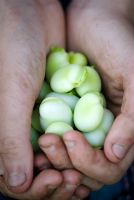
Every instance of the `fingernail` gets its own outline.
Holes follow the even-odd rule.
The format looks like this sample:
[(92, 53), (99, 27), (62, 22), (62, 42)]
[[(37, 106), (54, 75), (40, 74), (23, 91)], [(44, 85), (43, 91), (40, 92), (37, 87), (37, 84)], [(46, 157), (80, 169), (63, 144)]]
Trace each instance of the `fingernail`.
[(76, 185), (66, 184), (65, 187), (67, 191), (71, 191), (76, 189), (77, 186)]
[(48, 186), (47, 195), (51, 195), (57, 187), (58, 186), (54, 186), (50, 185)]
[(9, 175), (8, 180), (8, 185), (12, 187), (16, 187), (21, 185), (26, 181), (26, 177), (25, 173), (21, 173), (23, 172), (19, 173), (13, 172)]
[(76, 144), (75, 141), (69, 140), (65, 140), (65, 143), (68, 148), (74, 148)]
[(49, 185), (48, 188), (49, 190), (53, 190), (57, 188), (57, 186)]
[(124, 145), (118, 144), (114, 144), (112, 147), (113, 152), (117, 158), (122, 159), (123, 159), (127, 152), (127, 150)]
[(51, 145), (42, 147), (46, 152), (51, 152), (49, 153), (54, 152), (55, 152), (56, 148), (55, 145)]

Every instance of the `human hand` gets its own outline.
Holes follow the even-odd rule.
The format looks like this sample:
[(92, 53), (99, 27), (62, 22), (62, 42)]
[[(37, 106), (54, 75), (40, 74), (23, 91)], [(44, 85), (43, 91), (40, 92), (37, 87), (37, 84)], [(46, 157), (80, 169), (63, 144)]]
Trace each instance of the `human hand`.
[(131, 148), (127, 155), (123, 160), (118, 163), (114, 163), (108, 160), (106, 156), (105, 155), (103, 150), (93, 149), (82, 134), (76, 131), (72, 131), (70, 132), (65, 134), (63, 139), (66, 146), (67, 151), (72, 163), (73, 167), (82, 173), (86, 176), (92, 179), (97, 182), (101, 183), (103, 185), (107, 184), (105, 185), (113, 184), (119, 181), (123, 176), (131, 164), (133, 160), (133, 156), (132, 152), (134, 151), (134, 147), (131, 147)]
[[(73, 50), (85, 53), (89, 59), (96, 67), (101, 75), (104, 87), (104, 91), (108, 100), (109, 107), (117, 116), (109, 133), (106, 139), (104, 147), (104, 151), (107, 158), (111, 161), (116, 163), (120, 161), (124, 158), (129, 155), (128, 152), (129, 151), (133, 154), (133, 148), (131, 148), (134, 143), (134, 122), (133, 124), (134, 116), (133, 98), (134, 84), (134, 73), (133, 60), (134, 44), (133, 23), (134, 17), (132, 11), (134, 6), (133, 1), (123, 0), (125, 1), (112, 1), (102, 0), (98, 2), (97, 0), (85, 1), (78, 1), (74, 0), (70, 6), (67, 13), (68, 37), (68, 46), (69, 50)], [(129, 164), (132, 162), (128, 162)]]
[[(53, 0), (47, 1), (35, 1), (31, 0), (27, 1), (0, 1), (0, 23), (1, 27), (0, 32), (0, 70), (1, 74), (0, 83), (0, 92), (1, 96), (0, 101), (0, 173), (0, 191), (9, 193), (13, 192), (17, 193), (26, 191), (31, 186), (30, 191), (35, 194), (36, 189), (34, 193), (35, 186), (39, 187), (41, 183), (37, 182), (39, 181), (43, 182), (41, 188), (47, 185), (47, 178), (43, 180), (42, 179), (40, 174), (32, 184), (33, 176), (33, 153), (30, 139), (31, 125), (31, 116), (34, 104), (37, 97), (43, 81), (45, 68), (44, 67), (45, 58), (49, 48), (52, 45), (64, 46), (64, 17), (60, 6), (58, 2)], [(49, 177), (51, 173), (43, 175)], [(41, 195), (45, 194), (46, 189)], [(52, 17), (50, 13), (54, 13)], [(51, 178), (53, 178), (53, 171)], [(28, 191), (27, 195), (31, 193)]]
[[(59, 172), (57, 170), (50, 168), (49, 163), (49, 162), (45, 156), (41, 155), (36, 155), (35, 158), (35, 163), (36, 167), (43, 167), (38, 174), (34, 179), (30, 187), (26, 192), (22, 192), (18, 194), (10, 191), (3, 182), (0, 182), (0, 185), (2, 189), (2, 193), (7, 195), (13, 198), (20, 200), (60, 200), (58, 199), (70, 200), (70, 199), (74, 200), (74, 199), (73, 195), (78, 187), (81, 181), (82, 177), (76, 170), (70, 169)], [(85, 189), (83, 194), (83, 187), (79, 188), (80, 196), (78, 192), (78, 195), (76, 200), (78, 199), (78, 197), (83, 197), (83, 195), (89, 191)]]
[[(84, 176), (79, 172), (75, 170), (70, 168), (70, 170), (67, 165), (66, 168), (67, 169), (62, 169), (63, 164), (65, 160), (62, 156), (60, 151), (60, 157), (59, 155), (59, 151), (57, 150), (62, 150), (60, 146), (60, 148), (56, 148), (59, 147), (56, 145), (61, 143), (57, 143), (58, 141), (54, 144), (56, 144), (55, 148), (57, 153), (52, 156), (53, 152), (48, 153), (46, 154), (52, 158), (50, 159), (56, 160), (59, 158), (63, 160), (58, 162), (57, 161), (59, 169), (61, 172), (63, 180), (62, 184), (56, 189), (53, 196), (54, 196), (54, 200), (58, 199), (73, 200), (83, 199), (89, 195), (89, 188), (83, 185), (82, 184)], [(55, 169), (55, 166), (52, 166), (50, 162), (45, 155), (45, 154), (40, 153), (42, 154), (37, 154), (35, 157), (35, 166), (38, 172), (39, 172), (45, 169)], [(48, 144), (48, 142), (45, 142), (42, 147), (43, 151), (49, 148), (48, 145), (46, 148), (46, 144)], [(52, 138), (50, 135), (50, 137), (54, 143), (53, 135)], [(51, 162), (55, 165), (56, 163), (55, 161)], [(45, 138), (45, 137), (44, 137), (40, 140), (43, 141)], [(84, 181), (86, 184), (87, 179), (85, 179)], [(56, 159), (53, 158), (56, 156)], [(58, 156), (58, 158), (57, 159), (57, 154)], [(51, 198), (51, 196), (48, 197)], [(48, 139), (47, 136), (46, 138)], [(45, 147), (44, 145), (45, 143)], [(64, 148), (63, 149), (64, 151)]]
[(62, 182), (62, 178), (61, 173), (55, 170), (51, 169), (48, 169), (44, 170), (38, 174), (33, 181), (30, 187), (26, 192), (16, 193), (11, 191), (10, 188), (9, 189), (1, 178), (0, 181), (0, 189), (3, 194), (7, 196), (7, 195), (11, 197), (12, 198), (20, 200), (43, 200), (48, 198), (49, 199), (54, 199), (54, 191), (59, 187)]
[[(93, 191), (94, 190), (100, 189), (103, 185), (101, 182), (97, 181), (93, 178), (90, 178), (85, 175), (84, 175), (74, 168), (76, 166), (73, 166), (68, 155), (64, 144), (61, 138), (58, 136), (54, 134), (43, 134), (39, 139), (39, 144), (41, 148), (44, 153), (44, 158), (43, 155), (39, 155), (36, 157), (35, 166), (40, 169), (44, 168), (51, 167), (51, 165), (55, 168), (53, 169), (57, 169), (61, 171), (67, 175), (65, 180), (67, 180), (74, 185), (76, 185), (75, 189), (73, 193), (73, 197), (83, 199), (88, 196), (91, 190)], [(64, 186), (64, 182), (63, 185), (63, 191), (65, 190)], [(49, 163), (48, 161), (46, 158), (46, 156), (49, 160)]]
[[(41, 154), (35, 154), (34, 161), (34, 165), (36, 169), (37, 170), (38, 170), (32, 183), (30, 187), (26, 192), (22, 192), (18, 194), (13, 192), (4, 184), (2, 180), (1, 180), (0, 184), (0, 188), (3, 194), (5, 194), (13, 198), (20, 200), (45, 200), (43, 199), (50, 200), (57, 200), (61, 199), (68, 200), (72, 199), (74, 200), (72, 196), (76, 192), (74, 191), (78, 188), (82, 178), (81, 174), (75, 170), (71, 169), (65, 170), (61, 172), (56, 171), (58, 170), (52, 169), (52, 168), (51, 164), (47, 158), (43, 153), (39, 153)], [(83, 192), (83, 187), (80, 187), (77, 193), (79, 197), (83, 197), (83, 195), (88, 194), (88, 190), (86, 189), (85, 188)]]
[[(120, 180), (132, 162), (133, 160), (133, 154), (134, 146), (130, 151), (126, 157), (119, 163), (113, 163), (108, 160), (102, 150), (97, 150), (93, 149), (82, 134), (76, 131), (72, 131), (65, 134), (63, 138), (64, 144), (62, 140), (59, 136), (52, 134), (46, 134), (41, 136), (39, 140), (40, 147), (45, 154), (48, 159), (49, 159), (50, 163), (45, 158), (41, 157), (36, 160), (36, 166), (40, 167), (49, 167), (51, 162), (54, 168), (64, 171), (65, 169), (68, 170), (74, 169), (75, 170), (70, 174), (70, 178), (73, 175), (77, 177), (78, 182), (77, 183), (77, 187), (73, 195), (77, 197), (82, 199), (87, 196), (88, 192), (100, 189), (104, 184), (111, 184), (115, 183)], [(77, 179), (73, 178), (72, 181)], [(68, 176), (69, 179), (69, 173)]]

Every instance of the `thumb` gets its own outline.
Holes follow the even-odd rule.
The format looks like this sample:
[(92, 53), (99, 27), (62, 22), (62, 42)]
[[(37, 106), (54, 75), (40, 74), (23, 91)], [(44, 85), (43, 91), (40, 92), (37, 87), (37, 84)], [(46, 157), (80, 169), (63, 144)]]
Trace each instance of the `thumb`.
[(134, 101), (134, 94), (133, 96), (134, 90), (134, 81), (131, 81), (127, 86), (124, 90), (123, 100), (121, 110), (121, 114), (116, 118), (110, 131), (107, 137), (105, 142), (104, 149), (106, 155), (109, 160), (113, 162), (118, 162), (124, 158), (131, 147), (134, 143), (134, 105), (133, 107)]
[(15, 91), (17, 92), (12, 92), (12, 95), (6, 95), (4, 94), (2, 99), (0, 101), (0, 114), (1, 112), (0, 119), (0, 164), (1, 174), (3, 178), (4, 183), (13, 191), (16, 192), (21, 192), (26, 190), (29, 186), (32, 180), (33, 172), (33, 155), (32, 148), (30, 140), (31, 124), (31, 113), (32, 107), (30, 104), (30, 100), (29, 102), (25, 99), (24, 98), (28, 95), (25, 95), (25, 96), (20, 94), (20, 91)]

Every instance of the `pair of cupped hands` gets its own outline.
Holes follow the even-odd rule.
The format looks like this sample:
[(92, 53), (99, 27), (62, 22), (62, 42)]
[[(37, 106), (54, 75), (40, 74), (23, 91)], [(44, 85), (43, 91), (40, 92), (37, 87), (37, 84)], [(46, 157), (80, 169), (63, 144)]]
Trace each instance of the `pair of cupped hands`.
[[(134, 27), (134, 19), (131, 11), (133, 7), (132, 2), (127, 0), (122, 1), (100, 0), (83, 1), (73, 0), (65, 14), (57, 0), (21, 1), (13, 0), (15, 1), (0, 1), (0, 26), (1, 24), (0, 36), (0, 122), (0, 191), (6, 195), (16, 199), (29, 200), (45, 200), (43, 199), (56, 200), (63, 199), (65, 200), (85, 198), (91, 191), (99, 189), (105, 184), (112, 184), (120, 180), (132, 163), (134, 158), (134, 108), (133, 104), (134, 100)], [(102, 78), (104, 90), (109, 108), (113, 111), (116, 117), (112, 127), (106, 139), (103, 151), (93, 149), (85, 139), (81, 133), (74, 131), (65, 134), (62, 139), (55, 135), (42, 135), (38, 141), (43, 153), (40, 155), (33, 155), (30, 139), (31, 119), (32, 112), (35, 101), (39, 93), (44, 78), (45, 70), (44, 65), (47, 53), (52, 45), (64, 46), (66, 41), (68, 49), (84, 53), (97, 68)], [(39, 173), (34, 177), (34, 167), (38, 168)]]

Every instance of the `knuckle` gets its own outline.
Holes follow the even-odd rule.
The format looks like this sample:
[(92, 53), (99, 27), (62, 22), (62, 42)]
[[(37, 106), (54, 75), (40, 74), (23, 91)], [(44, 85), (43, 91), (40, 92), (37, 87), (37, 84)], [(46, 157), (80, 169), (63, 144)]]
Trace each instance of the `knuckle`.
[(102, 160), (102, 158), (98, 152), (99, 151), (94, 150), (94, 151), (91, 158), (90, 159), (90, 164), (91, 162), (93, 166), (97, 166), (97, 165), (101, 164)]
[(65, 169), (66, 168), (65, 164), (61, 162), (58, 162), (54, 164), (54, 167), (57, 169)]
[[(53, 164), (56, 169), (60, 169), (60, 170), (72, 168), (71, 164), (70, 164), (65, 156), (63, 157), (62, 158), (62, 154), (61, 157), (57, 160), (54, 159), (53, 162)], [(58, 158), (58, 155), (57, 156)]]
[(80, 184), (82, 181), (83, 175), (80, 173), (74, 170), (73, 170), (69, 169), (71, 170), (66, 170), (63, 172), (64, 182), (74, 185), (80, 185)]

